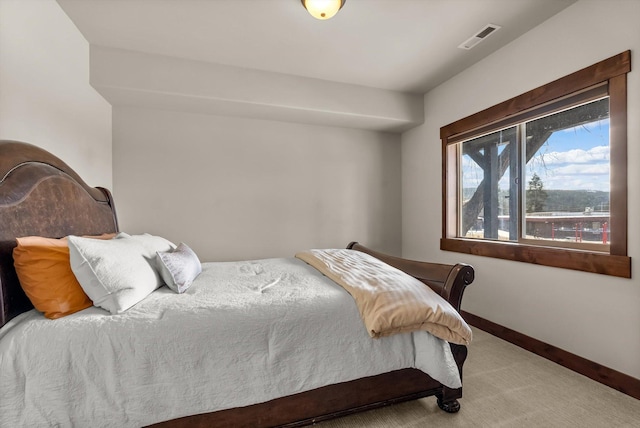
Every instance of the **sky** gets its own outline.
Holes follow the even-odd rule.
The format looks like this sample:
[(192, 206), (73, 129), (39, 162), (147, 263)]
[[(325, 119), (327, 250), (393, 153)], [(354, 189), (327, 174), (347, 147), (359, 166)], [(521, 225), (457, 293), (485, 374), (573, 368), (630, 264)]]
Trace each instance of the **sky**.
[[(554, 132), (529, 162), (525, 170), (525, 183), (529, 182), (535, 172), (541, 179), (545, 189), (562, 190), (590, 190), (609, 191), (610, 176), (609, 171), (609, 118), (576, 127)], [(462, 166), (463, 172), (463, 184), (464, 188), (477, 187), (483, 176), (482, 170), (472, 161), (467, 156), (463, 156)], [(501, 189), (508, 189), (508, 171), (499, 183)]]
[(610, 166), (609, 159), (609, 120), (607, 119), (565, 130), (554, 132), (539, 151), (537, 156), (531, 159), (526, 168), (526, 181), (527, 183), (535, 171), (541, 179), (545, 189), (579, 190), (592, 190), (609, 191), (609, 172)]

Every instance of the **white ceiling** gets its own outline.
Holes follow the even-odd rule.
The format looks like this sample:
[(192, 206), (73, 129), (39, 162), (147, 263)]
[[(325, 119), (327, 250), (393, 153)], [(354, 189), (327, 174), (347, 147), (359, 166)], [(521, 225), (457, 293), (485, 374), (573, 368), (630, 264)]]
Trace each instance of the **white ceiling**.
[[(298, 0), (57, 0), (64, 10), (91, 44), (295, 75), (404, 92), (424, 93), (508, 43), (570, 5), (576, 0), (348, 0), (338, 15), (328, 21), (318, 21), (309, 15)], [(456, 47), (490, 22), (503, 28), (468, 52)]]

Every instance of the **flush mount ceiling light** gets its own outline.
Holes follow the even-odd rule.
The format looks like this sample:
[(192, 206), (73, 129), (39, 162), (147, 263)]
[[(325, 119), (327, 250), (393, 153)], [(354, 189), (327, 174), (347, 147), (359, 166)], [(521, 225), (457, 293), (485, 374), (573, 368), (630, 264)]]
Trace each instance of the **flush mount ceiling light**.
[(346, 0), (301, 0), (302, 4), (313, 17), (317, 19), (324, 20), (328, 19), (334, 16), (343, 6)]

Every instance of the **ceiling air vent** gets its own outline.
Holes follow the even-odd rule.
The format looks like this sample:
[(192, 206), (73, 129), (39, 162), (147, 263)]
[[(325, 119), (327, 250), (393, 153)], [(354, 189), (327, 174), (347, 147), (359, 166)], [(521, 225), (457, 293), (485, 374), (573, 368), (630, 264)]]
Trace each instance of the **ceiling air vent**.
[(458, 46), (458, 48), (468, 50), (472, 48), (482, 41), (486, 39), (490, 35), (502, 27), (494, 24), (488, 24), (483, 28), (476, 34)]

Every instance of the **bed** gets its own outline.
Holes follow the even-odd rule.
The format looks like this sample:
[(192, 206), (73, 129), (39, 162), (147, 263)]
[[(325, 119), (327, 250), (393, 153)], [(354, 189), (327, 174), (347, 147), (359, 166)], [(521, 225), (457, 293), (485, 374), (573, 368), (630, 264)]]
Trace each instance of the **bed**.
[[(51, 154), (33, 145), (12, 141), (1, 141), (0, 150), (0, 350), (12, 338), (11, 347), (28, 347), (15, 337), (31, 337), (26, 334), (36, 325), (43, 324), (48, 338), (75, 321), (75, 326), (98, 318), (96, 331), (118, 330), (112, 323), (124, 323), (135, 315), (104, 315), (99, 308), (91, 307), (61, 320), (46, 320), (36, 311), (20, 285), (13, 262), (13, 252), (18, 237), (33, 236), (60, 238), (70, 235), (99, 235), (119, 232), (113, 197), (107, 189), (90, 187), (65, 163)], [(341, 374), (342, 358), (324, 357), (317, 365), (324, 364), (333, 375), (296, 386), (284, 388), (270, 388), (260, 400), (234, 398), (219, 409), (210, 403), (202, 408), (189, 407), (185, 410), (136, 419), (128, 415), (114, 425), (126, 422), (131, 426), (146, 425), (173, 427), (243, 427), (302, 426), (320, 421), (399, 402), (435, 395), (439, 407), (450, 414), (461, 409), (458, 400), (462, 395), (462, 387), (448, 387), (419, 368), (417, 363), (398, 363), (398, 367), (390, 369), (385, 365), (395, 351), (388, 351), (385, 344), (394, 341), (410, 347), (432, 339), (428, 332), (399, 334), (379, 339), (365, 338), (358, 358), (373, 361), (380, 360), (380, 366), (355, 377)], [(415, 278), (432, 289), (459, 312), (464, 289), (474, 280), (473, 267), (464, 264), (448, 265), (415, 261), (389, 256), (372, 250), (353, 241), (347, 248), (384, 262)], [(201, 277), (227, 275), (223, 269), (262, 269), (275, 263), (284, 264), (297, 272), (312, 268), (298, 259), (237, 262), (244, 264), (204, 263)], [(466, 345), (444, 342), (444, 354), (452, 361), (461, 386), (462, 369), (467, 353)], [(27, 372), (21, 376), (22, 386), (10, 376), (3, 378), (2, 388), (9, 391), (16, 403), (24, 401), (21, 389), (34, 389)], [(161, 300), (171, 307), (174, 298), (168, 290), (157, 290), (148, 301), (134, 307), (140, 312), (154, 300)], [(309, 275), (338, 298), (343, 291), (321, 273)], [(269, 369), (259, 372), (246, 382), (253, 382), (256, 376), (277, 385), (290, 375), (284, 368), (284, 378), (273, 377)], [(142, 316), (150, 336), (163, 317), (145, 312)], [(47, 409), (46, 399), (39, 401), (43, 414), (55, 414), (55, 410)], [(52, 416), (50, 423), (68, 425), (73, 421), (61, 421)], [(16, 420), (3, 420), (0, 414), (0, 426), (13, 424)], [(59, 341), (69, 341), (69, 348), (74, 338), (61, 335)], [(278, 285), (279, 292), (286, 296), (291, 291)], [(205, 286), (197, 286), (200, 276), (191, 288), (204, 291)], [(252, 364), (242, 369), (247, 373), (259, 366)], [(28, 353), (15, 360), (30, 360)], [(120, 348), (118, 358), (127, 359)], [(139, 349), (131, 348), (131, 354), (139, 354)], [(264, 322), (267, 331), (275, 329)], [(93, 411), (93, 403), (84, 403)], [(113, 397), (100, 396), (107, 402)], [(291, 350), (286, 350), (284, 357), (291, 355)], [(307, 309), (299, 311), (304, 318)], [(372, 355), (361, 355), (369, 349)], [(336, 330), (335, 326), (321, 330)], [(236, 364), (243, 364), (242, 358), (237, 360)], [(76, 364), (72, 359), (66, 365)], [(380, 356), (373, 355), (382, 349)]]

